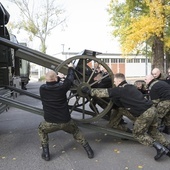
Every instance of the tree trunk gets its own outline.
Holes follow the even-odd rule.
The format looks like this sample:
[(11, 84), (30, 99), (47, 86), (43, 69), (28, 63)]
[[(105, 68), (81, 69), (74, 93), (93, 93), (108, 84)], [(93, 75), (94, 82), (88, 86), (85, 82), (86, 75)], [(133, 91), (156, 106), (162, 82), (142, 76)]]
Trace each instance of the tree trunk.
[[(47, 48), (45, 43), (46, 39), (42, 37), (41, 40), (41, 52), (45, 54), (46, 54), (46, 50)], [(42, 74), (41, 72), (42, 75), (40, 76), (44, 76), (46, 73), (46, 68), (42, 66)]]
[(160, 69), (161, 73), (165, 73), (164, 62), (164, 42), (160, 40), (160, 38), (156, 36), (154, 38), (152, 49), (153, 54), (152, 59), (152, 69), (156, 67)]
[(169, 67), (170, 69), (170, 51), (166, 51), (165, 54), (166, 52), (166, 72)]

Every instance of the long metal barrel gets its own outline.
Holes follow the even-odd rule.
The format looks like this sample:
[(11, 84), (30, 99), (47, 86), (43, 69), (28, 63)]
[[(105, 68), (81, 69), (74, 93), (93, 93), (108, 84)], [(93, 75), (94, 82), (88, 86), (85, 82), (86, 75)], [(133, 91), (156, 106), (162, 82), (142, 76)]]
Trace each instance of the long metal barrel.
[(43, 116), (42, 115), (44, 114), (43, 109), (32, 106), (22, 102), (18, 101), (8, 98), (1, 96), (0, 97), (0, 101), (1, 103), (9, 105), (9, 106), (24, 110), (35, 114)]
[[(0, 37), (0, 44), (6, 46), (10, 47), (8, 48), (12, 48), (16, 51), (15, 52), (16, 57), (18, 57), (42, 66), (50, 69), (55, 70), (63, 61), (64, 60), (58, 59), (49, 55), (43, 53), (21, 45), (14, 43), (7, 39)], [(66, 74), (68, 69), (69, 68), (65, 66), (59, 70), (64, 74)]]

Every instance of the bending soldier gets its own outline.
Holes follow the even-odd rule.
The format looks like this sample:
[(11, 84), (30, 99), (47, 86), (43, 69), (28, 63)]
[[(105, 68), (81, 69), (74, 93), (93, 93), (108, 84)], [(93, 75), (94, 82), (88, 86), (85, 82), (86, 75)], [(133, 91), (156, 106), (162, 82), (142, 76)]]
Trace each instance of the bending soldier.
[(66, 78), (63, 83), (58, 82), (57, 74), (53, 71), (49, 71), (46, 75), (46, 84), (41, 85), (40, 88), (40, 94), (42, 102), (44, 113), (44, 117), (45, 121), (41, 122), (39, 126), (38, 131), (43, 150), (42, 154), (42, 158), (47, 161), (50, 161), (49, 145), (48, 133), (54, 132), (60, 130), (62, 130), (68, 133), (73, 134), (74, 139), (82, 145), (87, 153), (89, 159), (94, 157), (94, 155), (93, 151), (84, 137), (82, 133), (76, 124), (71, 118), (69, 111), (66, 94), (68, 90), (69, 90), (74, 79), (74, 72), (71, 66), (72, 65), (69, 65), (68, 74)]
[(166, 139), (163, 134), (158, 131), (157, 126), (157, 114), (156, 109), (153, 104), (151, 100), (146, 100), (148, 99), (144, 98), (143, 94), (137, 90), (137, 88), (133, 85), (129, 84), (126, 82), (124, 74), (120, 73), (116, 73), (114, 77), (114, 82), (116, 86), (115, 88), (95, 89), (91, 89), (91, 90), (87, 87), (82, 87), (82, 92), (86, 93), (92, 96), (102, 97), (106, 97), (110, 98), (115, 102), (119, 101), (118, 102), (133, 115), (136, 119), (134, 122), (133, 133), (134, 138), (138, 140), (141, 143), (148, 146), (152, 146), (156, 149), (157, 153), (158, 154), (154, 157), (156, 161), (164, 155), (166, 155), (170, 156), (170, 142), (166, 140)]

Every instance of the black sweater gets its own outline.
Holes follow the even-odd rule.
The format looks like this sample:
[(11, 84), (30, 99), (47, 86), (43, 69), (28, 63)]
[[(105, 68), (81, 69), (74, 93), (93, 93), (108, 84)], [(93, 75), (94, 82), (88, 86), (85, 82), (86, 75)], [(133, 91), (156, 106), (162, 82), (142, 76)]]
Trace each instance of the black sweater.
[(46, 82), (46, 84), (41, 85), (39, 91), (40, 89), (40, 94), (42, 102), (44, 113), (44, 118), (47, 122), (56, 123), (67, 123), (71, 118), (69, 111), (66, 94), (68, 90), (69, 90), (74, 79), (74, 73), (72, 68), (69, 68), (68, 70), (68, 74), (66, 78), (63, 83), (59, 82)]
[[(121, 86), (113, 88), (108, 89), (109, 97), (112, 98), (115, 103), (119, 102), (122, 106), (128, 110), (134, 117), (138, 117), (139, 116), (153, 105), (152, 101), (150, 101), (144, 98), (143, 94), (138, 90), (137, 89), (134, 85), (128, 84), (125, 81), (121, 83)], [(122, 84), (124, 83), (125, 85)]]
[(159, 81), (155, 82), (157, 80), (152, 80), (148, 85), (148, 87), (150, 90), (149, 94), (151, 99), (151, 100), (155, 100), (160, 99), (161, 101), (166, 100), (170, 100), (170, 85), (164, 81), (158, 80)]

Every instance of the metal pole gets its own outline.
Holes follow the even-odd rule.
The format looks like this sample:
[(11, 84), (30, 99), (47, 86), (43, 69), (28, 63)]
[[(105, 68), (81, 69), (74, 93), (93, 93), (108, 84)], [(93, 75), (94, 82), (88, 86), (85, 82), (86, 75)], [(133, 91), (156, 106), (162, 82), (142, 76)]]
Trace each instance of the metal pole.
[(64, 48), (65, 44), (61, 44), (62, 46), (62, 53), (64, 53)]
[(148, 72), (148, 62), (147, 49), (147, 41), (146, 43), (146, 47), (145, 51), (146, 49), (145, 54), (146, 52), (145, 56), (146, 54), (145, 61), (146, 59), (145, 64), (145, 73), (147, 76)]

